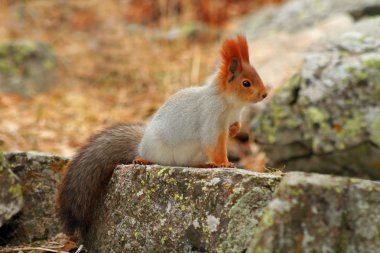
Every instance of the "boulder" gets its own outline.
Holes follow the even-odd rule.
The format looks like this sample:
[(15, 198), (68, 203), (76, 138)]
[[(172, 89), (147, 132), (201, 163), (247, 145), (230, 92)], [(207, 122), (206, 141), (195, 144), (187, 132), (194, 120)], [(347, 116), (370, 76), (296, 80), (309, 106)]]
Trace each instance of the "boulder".
[(206, 169), (163, 167), (157, 165), (149, 166), (128, 165), (118, 167), (114, 173), (104, 200), (99, 202), (94, 221), (89, 229), (90, 233), (84, 238), (85, 244), (91, 252), (215, 252), (245, 252), (253, 235), (253, 229), (259, 222), (263, 209), (272, 198), (272, 194), (282, 177), (271, 174), (257, 173), (236, 169)]
[(23, 198), (20, 183), (19, 185), (19, 180), (10, 169), (4, 166), (4, 156), (0, 152), (0, 227), (5, 223), (13, 216), (19, 212), (23, 206)]
[(269, 87), (274, 88), (281, 86), (289, 80), (301, 68), (305, 54), (315, 42), (332, 35), (334, 35), (349, 27), (358, 19), (370, 16), (380, 15), (380, 2), (377, 0), (364, 0), (360, 1), (352, 0), (289, 0), (280, 5), (270, 6), (262, 9), (247, 16), (236, 22), (236, 31), (244, 33), (250, 42), (250, 48), (251, 60), (264, 81)]
[(300, 30), (309, 28), (316, 25), (324, 20), (331, 18), (332, 16), (346, 14), (350, 15), (353, 19), (357, 20), (364, 17), (380, 15), (380, 4), (378, 0), (363, 0), (359, 1), (355, 0), (290, 0), (281, 5), (268, 7), (250, 16), (248, 16), (241, 20), (240, 29), (247, 31), (247, 35), (251, 38), (261, 35), (270, 31), (276, 31), (297, 32)]
[[(104, 196), (98, 202), (93, 221), (84, 242), (90, 252), (269, 252), (319, 252), (321, 248), (326, 252), (376, 252), (380, 246), (379, 238), (380, 234), (380, 182), (352, 178), (297, 172), (291, 172), (283, 177), (279, 175), (224, 168), (205, 169), (166, 167), (162, 166), (121, 165), (116, 168)], [(49, 238), (60, 231), (59, 222), (53, 217), (54, 194), (60, 171), (67, 162), (66, 158), (30, 152), (6, 153), (0, 164), (0, 168), (10, 168), (20, 179), (21, 189), (25, 203), (22, 211), (0, 228), (1, 244), (13, 245)]]
[(284, 86), (276, 90), (266, 107), (252, 122), (252, 130), (261, 147), (268, 155), (271, 165), (283, 167), (287, 170), (296, 170), (368, 177), (379, 179), (380, 175), (380, 46), (380, 18), (373, 18), (360, 21), (344, 32), (314, 46), (312, 51), (305, 55), (305, 62), (301, 70)]
[(335, 177), (327, 175), (309, 174), (297, 172), (287, 174), (282, 180), (273, 199), (264, 211), (261, 221), (255, 230), (255, 234), (248, 252), (253, 253), (310, 252), (359, 252), (374, 253), (379, 252), (380, 244), (380, 182), (340, 177)]
[(56, 58), (49, 46), (41, 42), (31, 41), (15, 41), (0, 45), (0, 92), (14, 92), (24, 97), (28, 97), (40, 92), (48, 90), (55, 82), (55, 78)]
[(42, 153), (32, 152), (20, 152), (18, 153), (4, 153), (4, 159), (0, 166), (8, 168), (20, 179), (21, 190), (24, 201), (24, 205), (22, 209), (16, 217), (8, 222), (5, 227), (0, 228), (0, 232), (8, 244), (28, 243), (33, 241), (46, 239), (58, 233), (61, 229), (59, 221), (55, 216), (55, 194), (60, 177), (60, 173), (68, 161), (68, 159), (57, 156)]

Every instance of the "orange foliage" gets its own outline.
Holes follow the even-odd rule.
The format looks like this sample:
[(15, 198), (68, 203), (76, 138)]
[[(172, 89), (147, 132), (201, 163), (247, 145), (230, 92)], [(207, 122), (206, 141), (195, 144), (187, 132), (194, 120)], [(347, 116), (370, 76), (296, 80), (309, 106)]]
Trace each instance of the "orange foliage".
[(127, 20), (144, 24), (160, 24), (162, 20), (171, 16), (176, 16), (177, 18), (181, 18), (185, 16), (185, 19), (197, 20), (213, 26), (221, 26), (226, 24), (231, 18), (235, 18), (257, 10), (263, 6), (270, 4), (279, 4), (285, 1), (285, 0), (215, 0), (166, 0), (162, 1), (148, 0), (130, 0), (125, 11), (125, 16)]

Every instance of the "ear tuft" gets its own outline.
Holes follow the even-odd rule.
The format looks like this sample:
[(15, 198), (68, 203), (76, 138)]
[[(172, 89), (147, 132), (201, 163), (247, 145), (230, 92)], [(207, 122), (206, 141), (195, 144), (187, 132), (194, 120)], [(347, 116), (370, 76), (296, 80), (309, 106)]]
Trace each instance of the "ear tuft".
[(224, 83), (228, 78), (229, 75), (232, 71), (232, 75), (236, 71), (242, 71), (242, 63), (245, 62), (249, 63), (248, 45), (246, 39), (243, 35), (239, 34), (235, 39), (226, 39), (223, 43), (221, 49), (221, 55), (222, 61), (219, 72), (221, 78)]
[(241, 34), (239, 34), (236, 39), (238, 46), (239, 49), (241, 54), (242, 60), (248, 63), (249, 63), (249, 54), (247, 41), (245, 37)]

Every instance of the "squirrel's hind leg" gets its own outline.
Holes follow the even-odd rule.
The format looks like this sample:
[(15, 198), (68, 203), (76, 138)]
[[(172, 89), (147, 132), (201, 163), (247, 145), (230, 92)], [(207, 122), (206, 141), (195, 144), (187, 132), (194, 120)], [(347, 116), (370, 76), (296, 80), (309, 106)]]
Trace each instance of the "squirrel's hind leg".
[(231, 137), (235, 137), (239, 132), (241, 128), (241, 123), (238, 121), (234, 122), (231, 126), (230, 124), (229, 131), (229, 136)]
[(137, 157), (137, 158), (133, 160), (133, 164), (146, 165), (150, 165), (153, 163), (149, 161), (144, 159), (141, 157)]

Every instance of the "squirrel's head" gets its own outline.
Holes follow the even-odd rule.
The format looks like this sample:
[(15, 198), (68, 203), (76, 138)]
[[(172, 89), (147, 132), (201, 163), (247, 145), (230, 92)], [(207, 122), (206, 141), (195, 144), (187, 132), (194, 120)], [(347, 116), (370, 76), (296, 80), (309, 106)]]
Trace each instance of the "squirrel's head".
[(221, 55), (222, 61), (219, 70), (219, 87), (224, 92), (231, 93), (235, 95), (244, 102), (258, 102), (264, 99), (267, 95), (267, 91), (260, 77), (254, 68), (249, 62), (249, 55), (247, 41), (243, 35), (237, 35), (236, 39), (225, 39), (221, 48)]

